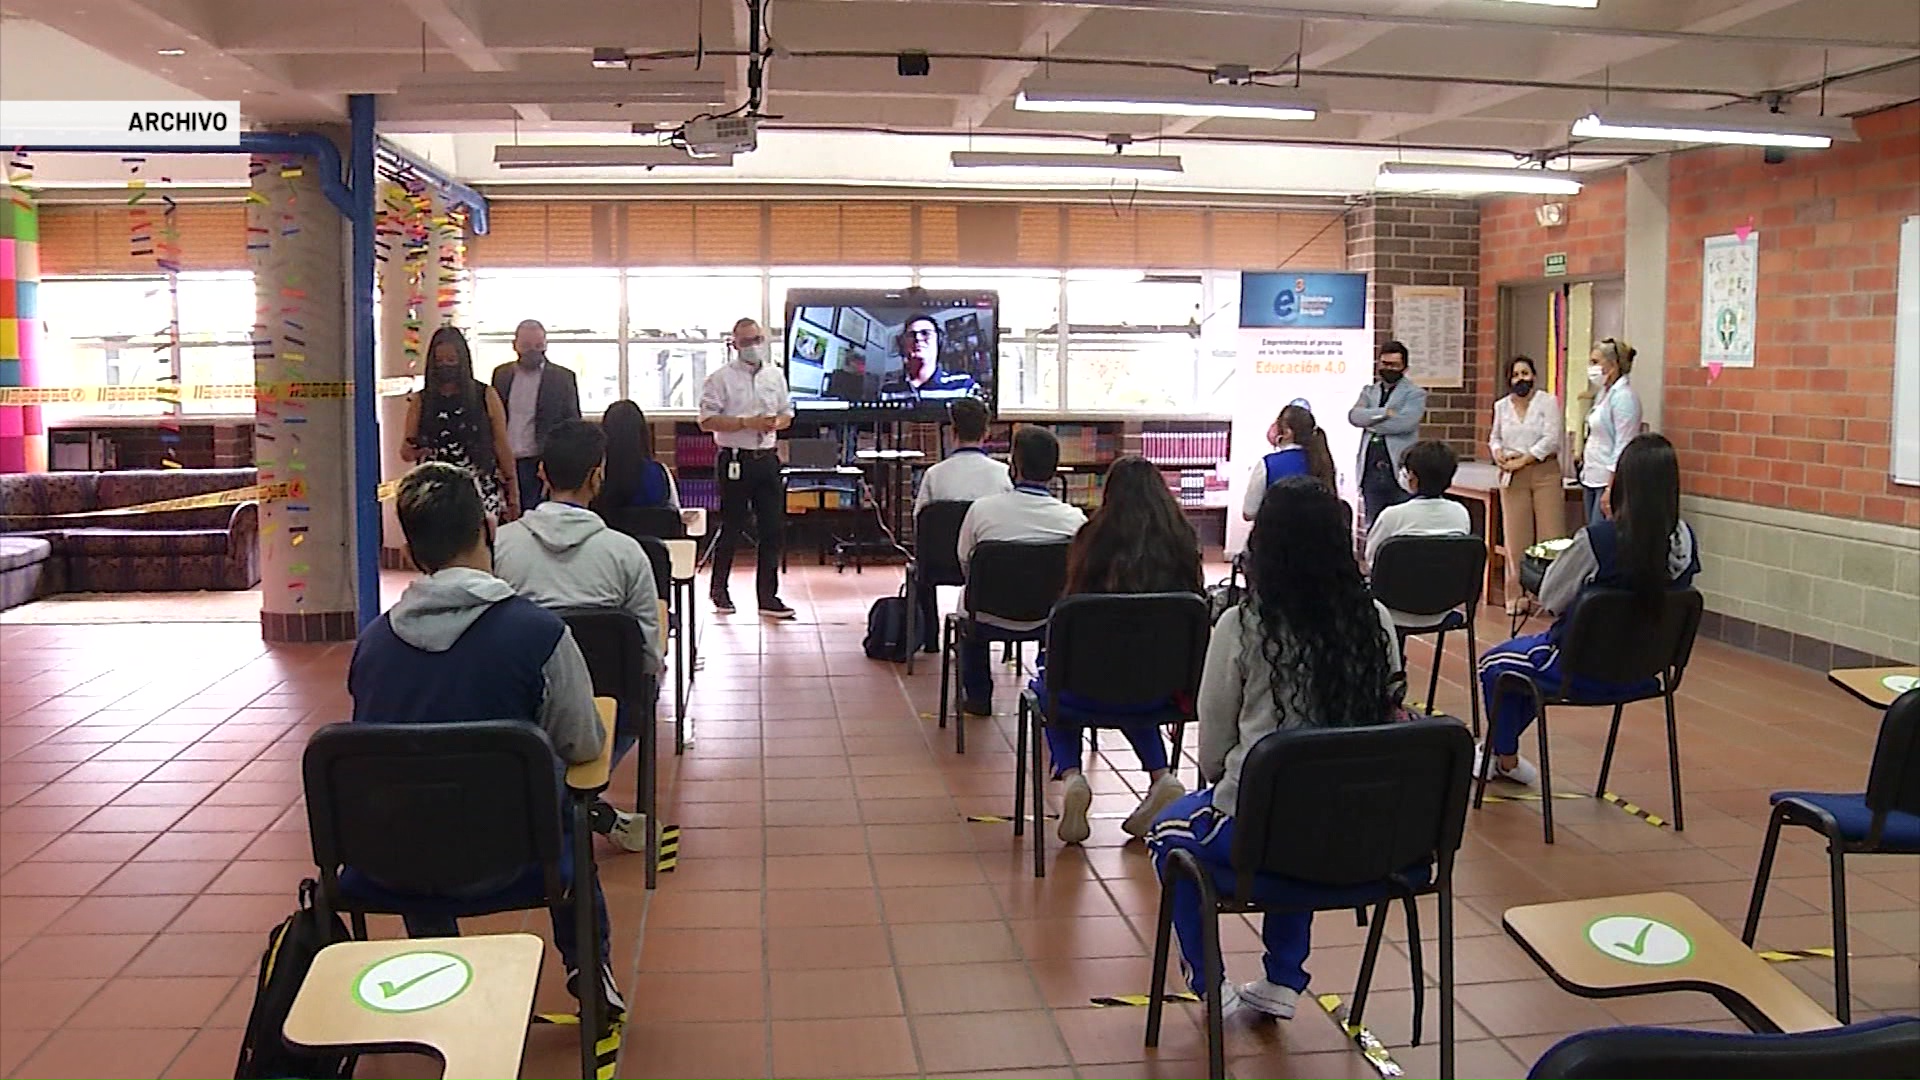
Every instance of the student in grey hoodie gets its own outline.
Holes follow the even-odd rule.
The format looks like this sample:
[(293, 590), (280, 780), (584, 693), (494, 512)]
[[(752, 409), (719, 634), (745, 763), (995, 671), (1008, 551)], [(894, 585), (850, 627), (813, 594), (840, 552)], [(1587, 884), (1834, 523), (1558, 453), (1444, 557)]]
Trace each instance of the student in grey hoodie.
[[(599, 515), (588, 508), (603, 484), (606, 438), (599, 423), (571, 419), (556, 425), (546, 438), (537, 470), (549, 494), (546, 500), (499, 529), (494, 549), (495, 572), (522, 596), (551, 611), (592, 608), (625, 610), (638, 622), (646, 642), (647, 675), (657, 676), (662, 667), (657, 587), (650, 562), (637, 540), (608, 527)], [(600, 802), (593, 809), (594, 828), (631, 852), (645, 850), (645, 818)], [(633, 744), (646, 718), (631, 716), (623, 701), (616, 721), (614, 758), (616, 763)]]
[[(355, 723), (420, 723), (518, 719), (545, 730), (561, 763), (594, 761), (602, 751), (604, 739), (585, 662), (566, 625), (556, 615), (521, 597), (492, 573), (492, 528), (473, 474), (447, 463), (427, 463), (412, 469), (398, 486), (397, 511), (411, 560), (427, 575), (409, 585), (397, 603), (361, 633), (347, 674)], [(570, 904), (553, 909), (553, 934), (567, 971), (567, 986), (577, 997), (578, 955)], [(453, 918), (409, 916), (405, 920), (410, 937), (453, 936), (459, 931)], [(609, 956), (609, 921), (596, 870), (592, 872), (602, 957)], [(608, 965), (600, 973), (609, 1007), (615, 1015), (626, 1010)]]

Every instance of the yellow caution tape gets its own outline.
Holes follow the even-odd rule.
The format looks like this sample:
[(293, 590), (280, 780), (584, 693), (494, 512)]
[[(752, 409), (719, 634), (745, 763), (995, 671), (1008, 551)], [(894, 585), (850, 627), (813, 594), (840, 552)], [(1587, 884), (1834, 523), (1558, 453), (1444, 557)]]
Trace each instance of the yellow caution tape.
[[(1489, 803), (1520, 802), (1528, 802), (1543, 801), (1541, 795), (1536, 792), (1506, 795), (1486, 794), (1483, 801)], [(1582, 799), (1589, 797), (1579, 793), (1556, 792), (1553, 797), (1557, 800)]]
[[(349, 382), (302, 381), (298, 382), (200, 384), (161, 383), (128, 385), (0, 387), (0, 406), (35, 406), (149, 402), (174, 403), (243, 400), (338, 400), (352, 398), (353, 384)], [(381, 379), (376, 387), (380, 397), (407, 395), (417, 389), (415, 376)]]
[[(611, 1024), (607, 1033), (598, 1040), (595, 1047), (596, 1055), (596, 1080), (613, 1080), (624, 1031), (624, 1018), (616, 1018)], [(579, 1026), (580, 1018), (577, 1014), (550, 1013), (534, 1015), (534, 1022), (564, 1026)]]
[(681, 832), (681, 827), (676, 825), (663, 825), (660, 830), (658, 856), (655, 869), (659, 872), (671, 872), (676, 868)]
[(1768, 962), (1779, 963), (1818, 958), (1831, 959), (1835, 958), (1835, 949), (1830, 947), (1795, 950), (1756, 950), (1756, 955)]
[(1600, 797), (1605, 801), (1644, 821), (1648, 824), (1657, 827), (1670, 827), (1670, 822), (1631, 802), (1625, 800), (1611, 792), (1604, 792)]
[(157, 501), (130, 506), (92, 511), (41, 515), (0, 515), (4, 519), (39, 518), (68, 519), (123, 516), (136, 514), (198, 509), (262, 501), (300, 499), (306, 496), (305, 482), (296, 480), (269, 484), (258, 484), (221, 491)]
[[(1097, 997), (1090, 999), (1091, 1004), (1097, 1007), (1147, 1007), (1151, 1002), (1151, 996), (1146, 994), (1134, 994), (1104, 997)], [(1161, 1000), (1168, 1003), (1179, 1002), (1192, 1003), (1201, 1001), (1202, 997), (1191, 992), (1162, 993)]]
[(1382, 1078), (1400, 1077), (1405, 1074), (1382, 1042), (1365, 1026), (1348, 1023), (1347, 1012), (1339, 996), (1334, 994), (1326, 994), (1315, 997), (1321, 1006), (1356, 1046)]

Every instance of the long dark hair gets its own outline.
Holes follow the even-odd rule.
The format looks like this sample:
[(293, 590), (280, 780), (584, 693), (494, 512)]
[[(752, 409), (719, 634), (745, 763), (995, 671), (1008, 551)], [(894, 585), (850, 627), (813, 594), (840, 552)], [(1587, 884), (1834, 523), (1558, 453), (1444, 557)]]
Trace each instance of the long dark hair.
[(1305, 682), (1306, 724), (1325, 727), (1355, 727), (1386, 723), (1399, 705), (1399, 681), (1392, 667), (1378, 610), (1357, 564), (1342, 503), (1334, 492), (1312, 477), (1286, 477), (1267, 490), (1256, 516), (1248, 546), (1249, 613), (1260, 623), (1259, 659), (1268, 665), (1275, 707), (1282, 719), (1292, 715), (1285, 688)]
[[(486, 400), (487, 387), (474, 377), (471, 350), (462, 330), (450, 325), (442, 325), (432, 334), (427, 351), (427, 370), (415, 438), (422, 445), (430, 445), (432, 441), (427, 426), (440, 412), (459, 413), (463, 418), (458, 433), (478, 474), (484, 476), (491, 474), (498, 466), (497, 448), (493, 444), (491, 421)], [(443, 343), (453, 348), (463, 373), (458, 389), (452, 394), (443, 394), (433, 371), (435, 354)]]
[(1320, 429), (1311, 411), (1301, 405), (1287, 405), (1279, 415), (1280, 424), (1290, 433), (1291, 440), (1302, 447), (1307, 455), (1309, 474), (1323, 483), (1329, 491), (1337, 491), (1338, 485), (1335, 467), (1324, 431)]
[(1204, 583), (1197, 533), (1169, 489), (1159, 469), (1140, 455), (1124, 455), (1110, 465), (1104, 483), (1102, 505), (1075, 537), (1068, 555), (1067, 593), (1202, 592)]
[(604, 480), (597, 504), (609, 508), (633, 506), (635, 496), (644, 489), (654, 464), (651, 431), (644, 413), (635, 402), (623, 398), (609, 406), (603, 416), (602, 425), (607, 439)]
[(1610, 494), (1611, 515), (1617, 529), (1619, 561), (1639, 605), (1651, 611), (1671, 581), (1668, 565), (1671, 538), (1679, 523), (1680, 484), (1677, 454), (1669, 440), (1656, 432), (1638, 435), (1622, 451), (1615, 468)]

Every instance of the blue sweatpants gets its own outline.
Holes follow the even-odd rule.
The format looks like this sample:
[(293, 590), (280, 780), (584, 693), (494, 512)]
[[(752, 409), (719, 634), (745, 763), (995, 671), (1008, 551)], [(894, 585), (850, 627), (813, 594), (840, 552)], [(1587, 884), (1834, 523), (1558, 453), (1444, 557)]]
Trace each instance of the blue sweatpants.
[[(1205, 866), (1229, 867), (1233, 835), (1233, 817), (1214, 808), (1211, 788), (1188, 793), (1173, 803), (1157, 818), (1146, 839), (1157, 872), (1163, 872), (1169, 852), (1182, 849), (1192, 852)], [(1310, 951), (1312, 913), (1266, 914), (1262, 915), (1263, 965), (1267, 981), (1304, 992), (1310, 979), (1303, 965)], [(1198, 888), (1189, 880), (1181, 877), (1174, 882), (1173, 922), (1188, 988), (1196, 993), (1205, 993), (1201, 900)]]
[[(1048, 717), (1044, 728), (1054, 779), (1058, 780), (1067, 769), (1082, 769), (1082, 749), (1085, 743), (1086, 727), (1067, 719)], [(1157, 724), (1119, 726), (1124, 714), (1100, 717), (1113, 721), (1133, 748), (1143, 770), (1149, 774), (1170, 768), (1166, 744)], [(1091, 714), (1102, 712), (1098, 703), (1069, 701), (1064, 696), (1060, 706), (1063, 711)], [(1047, 693), (1043, 666), (1041, 672), (1029, 681), (1029, 687), (1044, 703)], [(1153, 711), (1162, 712), (1166, 706), (1156, 706)], [(1044, 666), (1044, 654), (1040, 662)]]
[[(1559, 649), (1545, 632), (1517, 638), (1492, 647), (1479, 659), (1478, 672), (1490, 717), (1490, 742), (1495, 755), (1517, 755), (1521, 736), (1536, 718), (1531, 700), (1519, 692), (1496, 693), (1502, 674), (1530, 675), (1545, 693), (1553, 693), (1560, 684)], [(1577, 677), (1567, 689), (1572, 700), (1605, 699), (1655, 692), (1658, 684), (1653, 681), (1624, 686)]]

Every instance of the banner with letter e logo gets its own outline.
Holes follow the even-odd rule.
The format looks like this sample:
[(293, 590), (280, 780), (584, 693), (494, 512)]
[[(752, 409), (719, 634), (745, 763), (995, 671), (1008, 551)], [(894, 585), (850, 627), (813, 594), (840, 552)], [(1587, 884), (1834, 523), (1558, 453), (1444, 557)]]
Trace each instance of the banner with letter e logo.
[(1280, 409), (1292, 402), (1304, 400), (1327, 437), (1344, 499), (1357, 502), (1357, 478), (1353, 476), (1360, 435), (1345, 418), (1360, 390), (1372, 377), (1372, 346), (1367, 307), (1368, 275), (1358, 272), (1245, 271), (1240, 274), (1240, 307), (1236, 376), (1231, 397), (1234, 402), (1227, 550), (1242, 550), (1250, 526), (1240, 515), (1253, 467), (1273, 450), (1266, 436)]
[(238, 101), (98, 101), (0, 100), (0, 146), (41, 148), (132, 147), (238, 147), (242, 126)]

